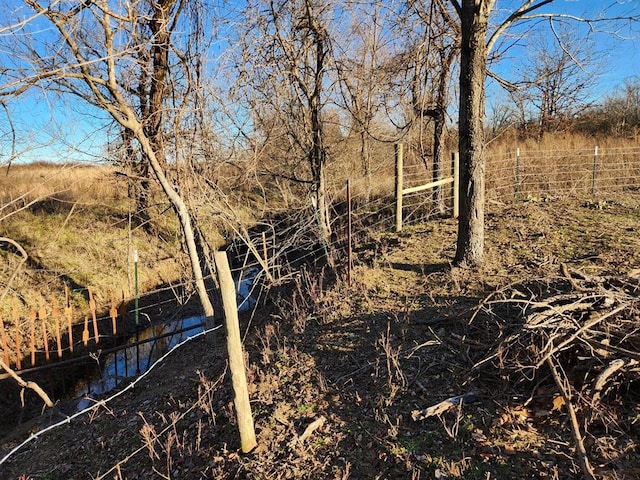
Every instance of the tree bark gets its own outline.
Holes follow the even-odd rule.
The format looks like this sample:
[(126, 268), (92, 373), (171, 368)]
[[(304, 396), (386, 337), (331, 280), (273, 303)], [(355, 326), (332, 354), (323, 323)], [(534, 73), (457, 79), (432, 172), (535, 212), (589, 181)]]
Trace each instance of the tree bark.
[[(440, 180), (442, 175), (442, 166), (444, 165), (445, 159), (446, 116), (449, 76), (451, 71), (451, 67), (455, 54), (453, 50), (448, 50), (443, 47), (440, 50), (440, 58), (442, 71), (438, 80), (437, 97), (436, 96), (437, 111), (434, 117), (433, 150), (433, 173), (432, 178), (434, 182)], [(432, 200), (436, 209), (442, 214), (445, 210), (443, 186), (436, 186), (433, 191)]]
[(309, 101), (311, 121), (312, 144), (310, 154), (310, 161), (312, 173), (321, 241), (328, 255), (328, 259), (331, 264), (330, 245), (331, 232), (325, 180), (326, 154), (324, 143), (323, 126), (321, 116), (321, 95), (324, 86), (323, 82), (325, 66), (325, 60), (327, 52), (325, 45), (324, 32), (315, 15), (311, 3), (307, 1), (305, 2), (307, 19), (313, 39), (315, 50), (315, 64), (313, 89)]
[(159, 184), (170, 202), (179, 220), (183, 234), (186, 248), (189, 256), (196, 289), (205, 317), (212, 317), (214, 314), (214, 309), (205, 286), (203, 273), (199, 256), (192, 219), (188, 208), (184, 200), (181, 196), (174, 188), (166, 176), (157, 158), (151, 143), (138, 123), (138, 128), (132, 128), (134, 134), (136, 138), (140, 143), (143, 151), (146, 156)]
[(461, 27), (460, 87), (459, 121), (460, 189), (460, 211), (455, 265), (474, 268), (482, 264), (484, 260), (484, 231), (485, 173), (484, 145), (485, 85), (487, 54), (486, 37), (489, 13), (493, 2), (482, 0), (464, 0), (460, 10)]

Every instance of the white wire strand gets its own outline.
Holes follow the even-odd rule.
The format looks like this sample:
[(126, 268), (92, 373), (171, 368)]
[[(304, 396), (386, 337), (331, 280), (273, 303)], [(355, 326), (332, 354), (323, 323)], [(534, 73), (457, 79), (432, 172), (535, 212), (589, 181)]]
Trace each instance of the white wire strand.
[(28, 444), (46, 433), (59, 427), (69, 423), (73, 420), (83, 415), (94, 411), (106, 405), (126, 392), (132, 389), (153, 370), (156, 366), (160, 364), (173, 352), (187, 343), (195, 339), (219, 329), (223, 325), (220, 325), (213, 328), (204, 330), (192, 336), (177, 344), (162, 356), (155, 362), (141, 375), (123, 389), (115, 394), (105, 399), (97, 400), (95, 404), (69, 416), (65, 419), (49, 426), (32, 434), (20, 444), (15, 447), (0, 460), (0, 465), (4, 464), (9, 458)]

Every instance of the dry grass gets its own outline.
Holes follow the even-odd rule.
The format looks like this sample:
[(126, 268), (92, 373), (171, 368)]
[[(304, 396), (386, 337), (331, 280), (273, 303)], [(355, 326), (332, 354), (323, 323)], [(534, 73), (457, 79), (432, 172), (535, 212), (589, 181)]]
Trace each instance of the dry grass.
[(0, 203), (3, 209), (2, 214), (6, 215), (5, 211), (21, 208), (34, 202), (41, 202), (50, 201), (50, 205), (54, 206), (56, 201), (63, 205), (68, 203), (67, 209), (75, 203), (90, 205), (98, 204), (107, 205), (113, 205), (126, 199), (127, 190), (113, 180), (114, 169), (105, 166), (101, 167), (73, 164), (69, 165), (61, 165), (40, 163), (25, 165), (14, 165), (7, 171), (3, 170), (0, 176)]

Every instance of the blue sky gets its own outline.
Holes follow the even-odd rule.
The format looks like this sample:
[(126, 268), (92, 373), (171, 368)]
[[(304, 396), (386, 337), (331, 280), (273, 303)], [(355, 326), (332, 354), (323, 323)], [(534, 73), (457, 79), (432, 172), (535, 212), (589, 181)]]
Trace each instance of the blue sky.
[[(623, 18), (640, 15), (640, 0), (557, 0), (531, 13), (537, 18), (516, 25), (503, 34), (502, 39), (497, 45), (500, 52), (506, 43), (510, 47), (497, 63), (489, 68), (507, 81), (517, 81), (522, 74), (521, 69), (538, 38), (542, 36), (553, 45), (557, 45), (552, 28), (557, 32), (561, 32), (563, 28), (571, 34), (571, 40), (577, 47), (582, 47), (589, 43), (594, 55), (594, 63), (585, 65), (584, 71), (592, 78), (593, 84), (589, 91), (588, 103), (598, 103), (607, 95), (613, 95), (625, 80), (640, 76), (640, 25), (621, 20), (614, 23), (602, 21), (603, 16)], [(506, 92), (494, 82), (489, 80), (487, 86), (487, 109), (490, 117), (492, 107), (500, 107), (507, 97)], [(521, 0), (497, 0), (494, 15), (494, 22), (498, 22), (512, 12), (516, 6), (522, 4)], [(543, 15), (552, 14), (560, 14), (550, 23), (549, 19)], [(596, 21), (589, 24), (578, 19), (591, 19)]]
[[(599, 77), (604, 84), (620, 83), (624, 78), (640, 75), (640, 26), (619, 19), (615, 24), (601, 20), (603, 16), (625, 18), (635, 15), (640, 17), (640, 0), (556, 0), (531, 13), (537, 19), (515, 26), (502, 37), (508, 40), (510, 32), (521, 32), (534, 24), (537, 34), (552, 38), (553, 34), (548, 19), (539, 16), (550, 14), (559, 14), (553, 21), (554, 28), (565, 28), (575, 33), (575, 42), (580, 45), (588, 37), (598, 51), (603, 54), (601, 73)], [(496, 20), (503, 18), (512, 11), (514, 5), (522, 3), (521, 0), (497, 0), (495, 14)], [(527, 36), (520, 42), (526, 51), (528, 44)], [(589, 24), (578, 20), (582, 18), (596, 20)], [(509, 66), (509, 60), (500, 66), (506, 70)], [(519, 50), (514, 55), (526, 55), (525, 51)]]
[[(108, 122), (107, 117), (84, 104), (74, 103), (73, 99), (61, 100), (51, 93), (36, 91), (8, 103), (12, 121), (19, 134), (19, 150), (25, 151), (24, 158), (29, 160), (82, 159), (94, 161), (104, 155), (105, 126)], [(628, 77), (640, 76), (640, 26), (619, 24), (615, 33), (610, 25), (598, 22), (593, 24), (595, 31), (591, 37), (603, 55), (602, 65), (596, 75), (594, 97), (598, 97), (603, 92), (610, 93)], [(581, 17), (597, 18), (604, 8), (611, 15), (623, 17), (640, 14), (640, 0), (556, 0), (534, 13), (557, 13)], [(9, 146), (10, 128), (4, 109), (0, 109), (0, 166), (5, 162), (11, 150)], [(526, 40), (520, 50), (512, 49), (509, 54), (513, 60), (508, 58), (495, 68), (508, 79), (511, 66), (526, 50)], [(496, 0), (496, 19), (503, 18), (521, 4), (523, 0)], [(579, 42), (588, 27), (581, 22), (568, 21), (569, 28), (574, 28)], [(499, 91), (489, 87), (488, 95), (500, 95)], [(540, 25), (550, 35), (547, 22)], [(20, 2), (10, 0), (4, 7)]]

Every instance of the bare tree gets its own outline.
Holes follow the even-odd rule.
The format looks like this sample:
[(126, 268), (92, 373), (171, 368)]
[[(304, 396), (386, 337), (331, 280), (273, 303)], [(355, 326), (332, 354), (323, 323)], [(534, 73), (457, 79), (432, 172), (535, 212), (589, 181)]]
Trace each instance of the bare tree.
[(577, 116), (578, 128), (583, 131), (593, 134), (629, 135), (637, 139), (640, 132), (640, 77), (632, 77), (625, 80), (621, 86), (617, 87), (614, 92), (606, 96), (601, 104), (594, 106)]
[(595, 19), (590, 19), (553, 13), (536, 13), (539, 9), (554, 2), (554, 0), (522, 0), (515, 9), (509, 8), (505, 16), (489, 32), (491, 15), (496, 7), (497, 0), (448, 0), (459, 18), (461, 32), (459, 85), (460, 91), (459, 119), (460, 185), (460, 213), (455, 261), (457, 265), (472, 267), (480, 266), (484, 260), (484, 209), (485, 187), (484, 130), (485, 106), (485, 82), (488, 72), (487, 67), (488, 55), (504, 32), (517, 23), (522, 21), (560, 18), (564, 21), (586, 22), (591, 27), (599, 23), (637, 22), (640, 18), (639, 14), (611, 17), (607, 17), (604, 13)]
[(565, 127), (573, 115), (587, 107), (587, 97), (596, 77), (598, 67), (594, 62), (593, 46), (588, 42), (574, 43), (573, 39), (574, 31), (557, 28), (550, 24), (555, 36), (541, 34), (531, 41), (527, 50), (528, 55), (521, 67), (523, 77), (512, 80), (517, 88), (511, 91), (511, 96), (524, 114), (529, 116), (522, 119), (524, 126), (535, 120), (538, 125), (538, 135)]
[(240, 80), (254, 118), (254, 126), (263, 133), (265, 139), (273, 139), (276, 135), (281, 157), (280, 165), (271, 172), (276, 175), (311, 187), (311, 198), (317, 215), (320, 239), (327, 249), (331, 233), (326, 184), (327, 150), (323, 117), (328, 96), (325, 82), (331, 56), (331, 44), (329, 34), (330, 5), (322, 0), (308, 0), (290, 1), (280, 0), (269, 2), (259, 2), (249, 6), (245, 12), (247, 20), (247, 32), (243, 39), (243, 62)]
[(376, 135), (374, 131), (375, 121), (383, 107), (384, 90), (388, 75), (385, 70), (385, 63), (388, 59), (387, 54), (385, 32), (385, 14), (381, 3), (373, 2), (364, 4), (356, 4), (351, 12), (351, 22), (348, 28), (349, 35), (344, 35), (348, 40), (336, 43), (337, 54), (336, 65), (344, 108), (348, 112), (351, 122), (351, 134), (357, 136), (359, 143), (359, 156), (363, 174), (367, 183), (366, 197), (368, 200), (372, 187), (372, 137)]
[[(178, 217), (189, 256), (196, 288), (204, 313), (208, 317), (213, 316), (213, 307), (206, 291), (199, 249), (196, 240), (193, 216), (178, 188), (167, 176), (165, 168), (167, 162), (164, 141), (167, 125), (173, 125), (166, 117), (165, 99), (175, 93), (176, 77), (170, 81), (169, 51), (177, 51), (177, 42), (173, 37), (177, 24), (187, 5), (186, 0), (139, 0), (134, 2), (116, 3), (105, 0), (87, 1), (74, 4), (55, 1), (24, 0), (24, 6), (33, 13), (33, 22), (22, 26), (29, 34), (21, 36), (22, 42), (12, 38), (4, 48), (13, 53), (17, 66), (5, 77), (13, 77), (2, 86), (2, 95), (17, 95), (31, 87), (38, 86), (72, 96), (108, 114), (137, 143), (145, 163), (153, 174)], [(134, 98), (145, 99), (144, 105), (136, 104)], [(145, 62), (145, 51), (150, 57)], [(141, 83), (135, 89), (135, 80)]]
[[(450, 81), (452, 68), (457, 57), (460, 31), (457, 24), (444, 4), (438, 0), (407, 2), (407, 12), (410, 23), (413, 18), (418, 18), (419, 31), (417, 36), (409, 38), (409, 42), (403, 55), (407, 68), (407, 83), (409, 87), (413, 119), (419, 131), (419, 151), (424, 163), (428, 165), (428, 158), (432, 158), (432, 181), (440, 180), (445, 157), (446, 122), (450, 99)], [(443, 187), (438, 186), (433, 189), (433, 203), (440, 212), (444, 211)], [(428, 123), (432, 124), (432, 133), (429, 137), (423, 134)]]

